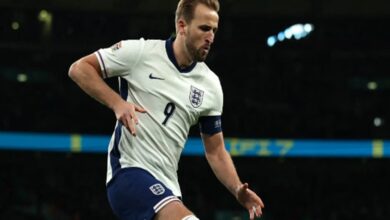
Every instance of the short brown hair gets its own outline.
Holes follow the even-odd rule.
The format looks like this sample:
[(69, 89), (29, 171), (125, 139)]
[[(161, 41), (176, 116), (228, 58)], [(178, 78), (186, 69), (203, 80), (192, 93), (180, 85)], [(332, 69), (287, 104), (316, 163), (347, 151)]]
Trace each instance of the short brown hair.
[(218, 0), (180, 0), (177, 6), (175, 17), (175, 22), (177, 22), (179, 18), (183, 17), (186, 22), (188, 23), (193, 19), (195, 7), (199, 4), (203, 4), (212, 9), (218, 12), (220, 7), (219, 2)]

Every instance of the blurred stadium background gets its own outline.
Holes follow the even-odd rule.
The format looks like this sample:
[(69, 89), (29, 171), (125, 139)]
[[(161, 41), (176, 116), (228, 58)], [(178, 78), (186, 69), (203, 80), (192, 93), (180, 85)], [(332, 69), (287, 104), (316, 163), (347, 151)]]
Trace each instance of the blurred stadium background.
[[(221, 0), (220, 25), (215, 44), (207, 61), (208, 65), (220, 76), (225, 95), (223, 126), (228, 146), (243, 180), (248, 182), (261, 196), (266, 204), (264, 220), (379, 220), (390, 219), (389, 186), (390, 156), (390, 106), (388, 100), (390, 89), (389, 63), (390, 57), (390, 2), (383, 0), (361, 1), (346, 0), (336, 1), (304, 0), (291, 1), (283, 0)], [(84, 94), (67, 76), (68, 67), (75, 60), (102, 47), (107, 47), (123, 39), (136, 38), (168, 38), (174, 30), (174, 11), (177, 0), (114, 0), (110, 1), (98, 0), (83, 1), (65, 0), (0, 0), (0, 94), (1, 98), (0, 119), (0, 219), (25, 220), (35, 219), (53, 220), (114, 219), (106, 199), (105, 186), (106, 158), (104, 146), (114, 126), (114, 114)], [(182, 158), (179, 173), (185, 202), (201, 219), (220, 220), (246, 219), (246, 214), (222, 185), (215, 179), (202, 154), (197, 127), (191, 130), (188, 150)], [(293, 24), (312, 24), (315, 30), (300, 40), (284, 38), (278, 34)], [(279, 41), (272, 46), (267, 45), (270, 35)], [(115, 89), (117, 80), (110, 78), (109, 82)]]

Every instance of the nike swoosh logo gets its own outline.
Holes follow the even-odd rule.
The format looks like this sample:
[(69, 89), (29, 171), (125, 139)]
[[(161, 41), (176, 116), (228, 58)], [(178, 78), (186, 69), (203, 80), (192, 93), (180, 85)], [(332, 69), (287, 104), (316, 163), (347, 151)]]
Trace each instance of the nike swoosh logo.
[(152, 75), (154, 74), (150, 73), (149, 78), (151, 79), (162, 80), (166, 80), (164, 78), (156, 77)]

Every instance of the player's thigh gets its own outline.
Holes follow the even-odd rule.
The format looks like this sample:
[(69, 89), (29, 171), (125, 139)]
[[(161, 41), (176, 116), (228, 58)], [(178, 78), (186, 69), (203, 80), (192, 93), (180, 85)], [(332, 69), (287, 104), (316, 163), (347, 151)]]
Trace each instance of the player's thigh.
[(180, 201), (177, 197), (173, 195), (172, 191), (161, 182), (155, 178), (147, 171), (139, 168), (125, 168), (120, 170), (107, 186), (107, 193), (110, 206), (117, 217), (122, 220), (152, 220), (155, 215), (165, 206), (173, 201)]
[(154, 219), (155, 220), (181, 220), (185, 217), (194, 214), (180, 201), (172, 201), (163, 207), (156, 215)]

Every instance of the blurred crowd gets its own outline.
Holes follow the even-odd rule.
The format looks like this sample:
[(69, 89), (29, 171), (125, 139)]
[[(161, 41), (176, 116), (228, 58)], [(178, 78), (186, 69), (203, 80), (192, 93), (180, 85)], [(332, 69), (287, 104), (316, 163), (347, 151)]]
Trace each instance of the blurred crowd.
[[(243, 14), (228, 14), (229, 8), (222, 8), (220, 26), (207, 63), (220, 77), (225, 96), (222, 126), (226, 137), (252, 138), (367, 139), (390, 139), (390, 106), (388, 102), (390, 87), (388, 69), (390, 32), (386, 30), (389, 19), (385, 16), (318, 16), (314, 13), (298, 17), (290, 16)], [(111, 134), (116, 119), (112, 112), (83, 93), (67, 76), (68, 66), (78, 58), (102, 47), (109, 47), (120, 40), (143, 37), (147, 39), (170, 37), (174, 29), (173, 14), (109, 12), (87, 10), (49, 10), (53, 17), (50, 29), (43, 29), (43, 22), (36, 20), (39, 10), (32, 7), (0, 8), (0, 95), (1, 99), (0, 130), (56, 133)], [(389, 183), (390, 159), (342, 158), (298, 158), (236, 157), (234, 160), (243, 180), (259, 193), (265, 204), (263, 220), (390, 220)], [(115, 219), (107, 202), (105, 188), (106, 156), (102, 154), (88, 154), (0, 151), (0, 220), (66, 220)], [(203, 220), (243, 220), (247, 214), (227, 191), (215, 178), (203, 157), (182, 157), (179, 173), (184, 201)], [(314, 26), (313, 34), (302, 40), (283, 41), (272, 47), (267, 47), (266, 38), (298, 22), (311, 22)], [(108, 79), (109, 84), (116, 88), (118, 79)], [(196, 126), (191, 131), (191, 136), (199, 136)]]
[[(260, 194), (265, 204), (263, 220), (352, 220), (356, 219), (367, 220), (384, 220), (390, 217), (390, 205), (387, 201), (390, 195), (388, 188), (390, 181), (386, 176), (389, 171), (390, 160), (382, 159), (369, 159), (357, 158), (353, 159), (309, 158), (267, 158), (235, 157), (234, 160), (243, 181), (249, 182), (251, 187)], [(0, 219), (27, 220), (76, 220), (99, 219), (115, 219), (108, 204), (105, 189), (105, 183), (106, 159), (104, 154), (78, 154), (1, 151), (0, 156), (1, 165), (0, 192)], [(246, 219), (247, 214), (234, 198), (215, 178), (204, 157), (186, 157), (181, 158), (181, 167), (178, 171), (183, 193), (183, 200), (201, 219), (210, 220), (233, 220)]]

